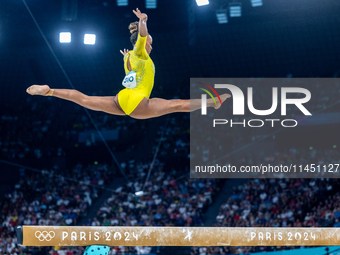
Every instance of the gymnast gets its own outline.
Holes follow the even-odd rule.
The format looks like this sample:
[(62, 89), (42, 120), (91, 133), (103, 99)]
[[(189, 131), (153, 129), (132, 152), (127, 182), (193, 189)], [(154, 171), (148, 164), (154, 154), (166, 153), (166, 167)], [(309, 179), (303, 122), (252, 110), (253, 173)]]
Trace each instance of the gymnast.
[[(153, 98), (149, 99), (154, 83), (155, 67), (153, 62), (149, 56), (152, 50), (152, 44), (153, 40), (151, 36), (148, 32), (147, 25), (148, 16), (138, 9), (132, 11), (140, 20), (129, 24), (129, 28), (131, 35), (130, 40), (133, 46), (133, 50), (129, 51), (125, 49), (120, 51), (124, 57), (124, 67), (126, 74), (122, 84), (127, 88), (121, 90), (116, 96), (88, 96), (76, 90), (66, 89), (52, 89), (47, 85), (32, 85), (25, 91), (32, 95), (52, 96), (71, 101), (86, 108), (115, 115), (128, 115), (133, 118), (140, 119), (147, 119), (156, 117), (171, 113), (180, 112), (190, 112), (201, 108), (201, 99), (195, 99), (181, 100), (179, 99), (167, 100), (159, 98)], [(231, 96), (228, 94), (220, 95), (221, 101), (212, 99), (207, 99), (207, 107), (213, 107), (217, 110), (225, 100)]]

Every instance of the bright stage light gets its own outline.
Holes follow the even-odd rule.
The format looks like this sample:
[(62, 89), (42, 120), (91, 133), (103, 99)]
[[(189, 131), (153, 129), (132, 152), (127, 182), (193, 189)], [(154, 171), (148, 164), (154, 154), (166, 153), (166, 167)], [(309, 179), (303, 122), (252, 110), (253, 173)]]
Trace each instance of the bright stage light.
[(232, 3), (234, 4), (230, 4), (229, 9), (230, 13), (230, 17), (241, 17), (242, 12), (241, 11), (241, 4), (239, 3)]
[(157, 7), (157, 0), (146, 0), (145, 4), (146, 2), (146, 9), (156, 9)]
[(139, 197), (144, 195), (145, 194), (144, 191), (137, 191), (139, 192), (135, 192), (135, 195)]
[(197, 5), (199, 6), (208, 5), (209, 4), (209, 0), (196, 0)]
[(263, 6), (261, 5), (263, 5), (263, 1), (261, 0), (251, 0), (251, 3), (253, 7)]
[(84, 44), (94, 45), (96, 40), (96, 35), (94, 34), (85, 34), (84, 39)]
[(117, 0), (117, 6), (128, 6), (128, 0)]
[(60, 43), (70, 43), (71, 41), (71, 33), (69, 32), (61, 32), (59, 36), (59, 39)]
[(228, 23), (227, 10), (219, 10), (217, 11), (216, 12), (216, 17), (219, 24), (224, 24)]

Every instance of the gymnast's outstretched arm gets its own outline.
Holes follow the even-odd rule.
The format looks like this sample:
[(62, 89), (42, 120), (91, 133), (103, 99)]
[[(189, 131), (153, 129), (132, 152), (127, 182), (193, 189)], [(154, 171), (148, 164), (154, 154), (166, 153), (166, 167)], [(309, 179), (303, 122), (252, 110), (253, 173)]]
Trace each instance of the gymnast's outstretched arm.
[(148, 18), (148, 17), (145, 13), (141, 13), (139, 9), (137, 7), (136, 12), (134, 9), (133, 11), (135, 15), (139, 18), (139, 32), (140, 36), (144, 37), (148, 35), (148, 31), (147, 27), (146, 22)]

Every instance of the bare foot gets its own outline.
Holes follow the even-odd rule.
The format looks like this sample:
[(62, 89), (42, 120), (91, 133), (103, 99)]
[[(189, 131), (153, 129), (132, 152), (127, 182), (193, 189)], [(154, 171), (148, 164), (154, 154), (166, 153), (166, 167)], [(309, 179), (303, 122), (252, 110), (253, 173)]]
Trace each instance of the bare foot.
[[(222, 103), (227, 99), (231, 97), (231, 95), (226, 93), (227, 94), (224, 94), (220, 96)], [(221, 106), (221, 104), (219, 100), (218, 99), (217, 97), (217, 101), (215, 98), (217, 105), (213, 107), (216, 109), (219, 109)]]
[[(215, 109), (219, 109), (221, 106), (221, 104), (218, 98), (219, 97), (215, 97), (216, 105), (213, 99), (212, 98), (207, 100), (208, 107), (214, 107)], [(231, 95), (229, 94), (224, 94), (220, 96), (220, 98), (222, 102), (223, 103), (226, 99), (231, 97)]]
[(47, 85), (33, 85), (28, 88), (27, 88), (26, 92), (29, 94), (34, 95), (39, 95), (46, 96), (49, 91), (50, 91), (50, 87)]

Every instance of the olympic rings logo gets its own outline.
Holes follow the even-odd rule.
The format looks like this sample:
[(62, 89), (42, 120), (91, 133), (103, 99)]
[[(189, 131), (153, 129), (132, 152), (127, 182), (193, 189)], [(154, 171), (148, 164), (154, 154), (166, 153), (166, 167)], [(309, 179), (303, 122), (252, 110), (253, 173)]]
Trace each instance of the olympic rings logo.
[(35, 233), (35, 237), (38, 238), (39, 241), (45, 241), (43, 240), (50, 241), (55, 237), (55, 233), (54, 231), (46, 232), (48, 231), (39, 232), (41, 231), (36, 231)]

